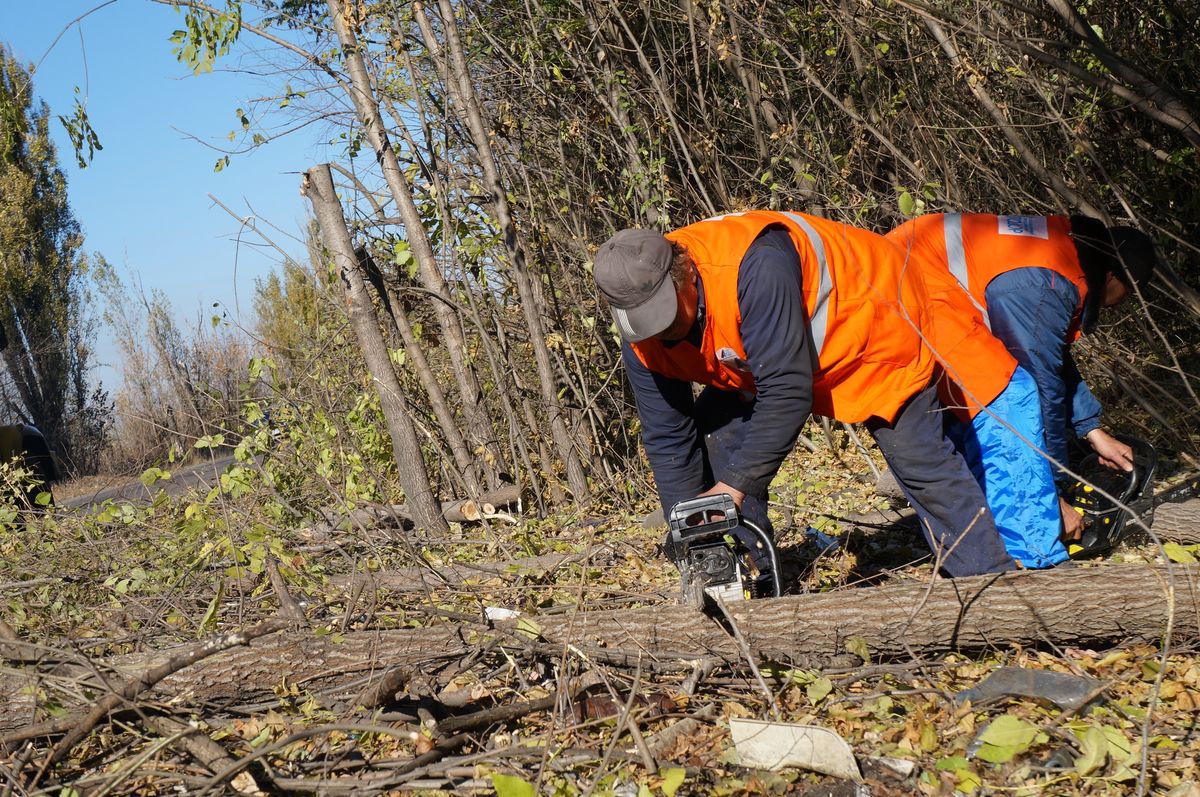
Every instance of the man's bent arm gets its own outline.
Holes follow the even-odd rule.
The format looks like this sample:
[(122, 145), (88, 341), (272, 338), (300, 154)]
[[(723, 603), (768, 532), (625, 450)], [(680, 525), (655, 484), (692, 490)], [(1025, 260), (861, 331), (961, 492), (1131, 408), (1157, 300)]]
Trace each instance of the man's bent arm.
[(790, 451), (811, 410), (814, 357), (801, 287), (801, 264), (796, 248), (788, 233), (782, 228), (772, 228), (760, 235), (743, 258), (738, 278), (738, 302), (742, 317), (741, 334), (747, 362), (754, 377), (757, 390), (753, 412), (740, 449), (734, 453), (725, 472), (714, 475), (721, 481), (749, 495), (765, 496), (768, 486)]
[(1083, 379), (1073, 358), (1069, 351), (1064, 358), (1063, 371), (1064, 381), (1070, 401), (1070, 424), (1076, 437), (1083, 438), (1090, 432), (1100, 427), (1101, 405)]

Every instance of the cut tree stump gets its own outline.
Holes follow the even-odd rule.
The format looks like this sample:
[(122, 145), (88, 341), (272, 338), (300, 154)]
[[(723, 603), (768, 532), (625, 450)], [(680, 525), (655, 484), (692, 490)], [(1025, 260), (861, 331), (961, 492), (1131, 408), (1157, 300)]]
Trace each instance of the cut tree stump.
[[(956, 650), (1001, 649), (1011, 644), (1097, 645), (1114, 642), (1161, 641), (1173, 608), (1173, 645), (1193, 640), (1200, 630), (1200, 565), (1102, 565), (1093, 567), (1018, 572), (995, 576), (897, 583), (734, 604), (728, 612), (755, 656), (815, 666), (863, 647), (873, 659), (921, 657)], [(409, 630), (346, 633), (340, 641), (308, 632), (281, 632), (198, 663), (165, 679), (153, 689), (154, 698), (178, 705), (206, 704), (209, 708), (272, 700), (281, 683), (317, 693), (353, 696), (392, 668), (403, 667), (420, 674), (499, 638), (519, 648), (530, 643), (511, 622), (495, 629), (442, 626)], [(639, 609), (531, 617), (541, 635), (538, 646), (610, 662), (687, 669), (692, 661), (709, 657), (736, 663), (741, 657), (737, 642), (717, 620), (678, 604), (662, 604)], [(45, 677), (30, 671), (0, 679), (0, 734), (35, 722), (26, 687)], [(113, 659), (105, 664), (126, 675), (148, 668), (176, 650)]]

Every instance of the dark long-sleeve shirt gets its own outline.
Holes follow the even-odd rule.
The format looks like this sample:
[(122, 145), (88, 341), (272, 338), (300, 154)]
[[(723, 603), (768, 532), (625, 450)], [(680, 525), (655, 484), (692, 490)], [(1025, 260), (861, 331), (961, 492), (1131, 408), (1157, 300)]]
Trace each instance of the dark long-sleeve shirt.
[[(1010, 270), (995, 277), (985, 290), (988, 311), (993, 333), (1002, 341), (1024, 369), (1034, 377), (1038, 387), (1048, 454), (1061, 463), (1067, 463), (1067, 435), (1071, 432), (1081, 437), (1100, 426), (1101, 406), (1082, 378), (1071, 355), (1068, 337), (1079, 303), (1079, 293), (1075, 285), (1061, 275), (1049, 269), (1029, 267)], [(1058, 471), (1055, 478), (1061, 483), (1067, 476)]]
[[(719, 480), (749, 495), (765, 496), (769, 484), (793, 446), (812, 406), (813, 356), (801, 286), (800, 257), (786, 230), (772, 227), (763, 232), (744, 255), (738, 275), (738, 305), (742, 318), (740, 333), (757, 392), (746, 409), (752, 413), (742, 444), (722, 473), (709, 474), (701, 436), (717, 419), (696, 417), (692, 386), (689, 382), (665, 377), (647, 370), (627, 343), (623, 345), (623, 358), (638, 407), (643, 439), (664, 508), (703, 491)], [(698, 321), (688, 337), (699, 344), (705, 310), (701, 289)]]

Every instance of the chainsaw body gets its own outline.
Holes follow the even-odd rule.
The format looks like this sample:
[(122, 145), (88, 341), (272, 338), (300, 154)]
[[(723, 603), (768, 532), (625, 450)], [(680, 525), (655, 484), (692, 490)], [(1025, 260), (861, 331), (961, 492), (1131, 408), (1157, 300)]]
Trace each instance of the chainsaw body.
[[(762, 596), (768, 581), (770, 594), (777, 597), (780, 593), (781, 579), (777, 552), (770, 536), (756, 524), (740, 516), (732, 497), (727, 494), (717, 494), (679, 502), (672, 507), (668, 519), (668, 534), (664, 547), (666, 555), (681, 573), (683, 603), (701, 608), (706, 601), (727, 603)], [(757, 558), (734, 533), (740, 525), (754, 534), (759, 552)], [(761, 572), (756, 579), (751, 572), (751, 558), (767, 561), (767, 572)]]
[(1129, 435), (1117, 434), (1116, 438), (1130, 446), (1134, 453), (1134, 466), (1131, 472), (1114, 471), (1099, 463), (1098, 456), (1092, 452), (1080, 462), (1075, 470), (1084, 478), (1068, 488), (1065, 498), (1083, 518), (1084, 528), (1080, 540), (1067, 543), (1068, 552), (1074, 560), (1103, 554), (1113, 549), (1122, 538), (1127, 521), (1138, 514), (1132, 509), (1122, 508), (1149, 494), (1157, 464), (1157, 452), (1147, 441)]

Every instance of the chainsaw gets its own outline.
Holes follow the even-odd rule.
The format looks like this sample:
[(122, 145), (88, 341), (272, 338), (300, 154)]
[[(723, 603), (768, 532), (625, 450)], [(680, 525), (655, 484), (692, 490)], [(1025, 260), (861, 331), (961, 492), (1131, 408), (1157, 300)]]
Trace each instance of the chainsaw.
[[(734, 602), (756, 597), (780, 596), (782, 583), (778, 554), (771, 536), (755, 523), (740, 516), (732, 496), (721, 493), (679, 502), (671, 508), (668, 519), (668, 534), (664, 549), (667, 556), (680, 571), (682, 584), (682, 602), (700, 609), (707, 602)], [(748, 529), (756, 538), (757, 551), (751, 551), (733, 532), (739, 526)], [(751, 560), (767, 562), (768, 573), (759, 566), (759, 574), (756, 578), (751, 571)]]
[(1127, 522), (1139, 514), (1134, 508), (1122, 508), (1149, 494), (1157, 463), (1157, 452), (1148, 442), (1132, 436), (1117, 433), (1116, 438), (1133, 449), (1133, 470), (1126, 472), (1113, 470), (1102, 465), (1096, 453), (1091, 453), (1080, 462), (1076, 470), (1083, 478), (1067, 488), (1065, 498), (1082, 517), (1084, 526), (1080, 539), (1066, 543), (1071, 559), (1082, 559), (1107, 553), (1120, 542)]

